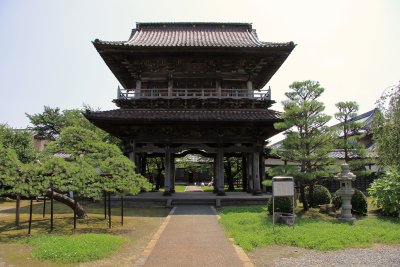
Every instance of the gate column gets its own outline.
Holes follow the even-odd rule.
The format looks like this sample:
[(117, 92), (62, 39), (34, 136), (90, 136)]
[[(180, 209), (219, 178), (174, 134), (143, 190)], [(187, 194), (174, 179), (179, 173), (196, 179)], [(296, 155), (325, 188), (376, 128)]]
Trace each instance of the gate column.
[(173, 154), (171, 156), (171, 164), (170, 168), (171, 174), (170, 173), (171, 181), (171, 193), (175, 193), (175, 158)]
[(253, 158), (251, 153), (247, 153), (246, 155), (246, 159), (247, 179), (247, 193), (249, 193), (253, 192), (253, 180), (252, 176), (253, 170)]
[(138, 156), (135, 150), (136, 150), (136, 148), (135, 141), (131, 140), (129, 144), (130, 147), (129, 156), (130, 161), (134, 163), (135, 165), (134, 170), (136, 173), (140, 173), (140, 166), (138, 164)]
[(253, 195), (257, 195), (261, 194), (260, 179), (260, 164), (259, 162), (260, 158), (260, 154), (258, 151), (252, 153), (252, 158), (253, 164), (252, 169), (253, 191)]
[(222, 196), (226, 195), (225, 194), (224, 189), (224, 169), (223, 160), (224, 158), (223, 149), (222, 147), (218, 147), (216, 159), (216, 172), (217, 178), (216, 176), (217, 191), (217, 195)]
[(171, 153), (170, 148), (171, 147), (167, 146), (165, 148), (165, 171), (164, 190), (164, 196), (170, 196), (171, 194), (171, 171)]

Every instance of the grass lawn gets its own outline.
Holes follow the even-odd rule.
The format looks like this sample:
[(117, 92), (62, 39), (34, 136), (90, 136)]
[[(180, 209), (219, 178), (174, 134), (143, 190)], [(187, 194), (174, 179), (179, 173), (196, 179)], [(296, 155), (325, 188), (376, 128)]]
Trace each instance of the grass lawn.
[[(24, 200), (21, 204), (21, 228), (15, 228), (14, 224), (15, 216), (15, 201), (5, 201), (0, 199), (0, 259), (9, 265), (18, 266), (76, 266), (76, 262), (83, 262), (84, 266), (115, 266), (117, 262), (119, 266), (131, 266), (137, 257), (147, 244), (170, 210), (163, 208), (134, 208), (125, 206), (124, 213), (124, 227), (120, 223), (120, 212), (119, 203), (112, 203), (112, 229), (108, 229), (108, 221), (104, 220), (103, 204), (86, 201), (80, 202), (88, 213), (88, 218), (77, 221), (77, 230), (73, 232), (73, 214), (71, 209), (60, 203), (55, 202), (54, 209), (54, 231), (49, 234), (50, 222), (50, 202), (46, 206), (46, 218), (42, 217), (43, 202), (34, 202), (33, 210), (32, 237), (27, 238), (29, 209), (28, 201)], [(130, 205), (126, 201), (124, 205)]]
[(186, 185), (175, 185), (175, 192), (184, 192), (186, 188)]
[(299, 211), (294, 228), (282, 225), (275, 226), (275, 233), (272, 227), (272, 216), (269, 216), (266, 207), (258, 206), (253, 207), (227, 207), (220, 210), (221, 221), (227, 234), (235, 239), (236, 243), (246, 250), (249, 251), (257, 247), (262, 247), (276, 245), (295, 246), (310, 249), (315, 249), (324, 251), (342, 249), (350, 247), (368, 247), (375, 243), (392, 244), (400, 244), (400, 218), (389, 218), (372, 216), (364, 217), (360, 217), (354, 224), (342, 223), (336, 219), (325, 215), (319, 214), (317, 209), (313, 209), (304, 214)]
[(90, 234), (68, 235), (50, 235), (42, 235), (30, 237), (26, 239), (26, 243), (34, 246), (32, 254), (33, 257), (41, 260), (46, 260), (67, 263), (72, 263), (83, 262), (101, 259), (111, 255), (121, 247), (126, 240), (123, 237), (109, 234)]
[[(175, 192), (185, 192), (186, 186), (187, 185), (179, 184), (177, 185), (175, 185)], [(159, 191), (160, 192), (164, 192), (164, 188), (160, 188)]]

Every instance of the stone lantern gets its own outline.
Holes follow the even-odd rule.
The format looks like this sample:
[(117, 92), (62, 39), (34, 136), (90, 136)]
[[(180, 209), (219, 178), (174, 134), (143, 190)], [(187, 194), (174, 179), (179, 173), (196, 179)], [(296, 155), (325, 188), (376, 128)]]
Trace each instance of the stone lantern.
[(348, 163), (345, 163), (341, 165), (342, 172), (337, 176), (335, 176), (335, 180), (338, 180), (340, 183), (340, 188), (336, 193), (340, 196), (342, 200), (341, 213), (339, 219), (350, 222), (354, 222), (356, 219), (352, 216), (351, 211), (352, 207), (351, 203), (351, 199), (354, 194), (355, 190), (352, 187), (352, 181), (356, 180), (356, 175), (350, 172)]

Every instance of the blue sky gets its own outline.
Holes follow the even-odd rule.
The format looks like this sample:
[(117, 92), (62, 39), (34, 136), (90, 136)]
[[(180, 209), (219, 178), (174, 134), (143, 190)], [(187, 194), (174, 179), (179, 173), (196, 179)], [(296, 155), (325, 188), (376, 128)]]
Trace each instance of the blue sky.
[(333, 115), (336, 102), (355, 100), (360, 104), (360, 113), (370, 110), (385, 88), (400, 83), (400, 1), (339, 0), (333, 1), (284, 1), (249, 0), (245, 1), (221, 0), (186, 1), (174, 0), (165, 1), (145, 0), (128, 1), (72, 0), (0, 0), (0, 49), (1, 53), (0, 68), (0, 122), (20, 129), (30, 124), (25, 115), (42, 112), (44, 105), (65, 109), (80, 108), (84, 103), (103, 110), (116, 108), (111, 101), (116, 95), (117, 81), (96, 51), (91, 42), (97, 38), (104, 40), (127, 40), (136, 22), (178, 21), (183, 22), (251, 22), (261, 40), (278, 42), (293, 41), (298, 45), (267, 86), (271, 86), (273, 99), (277, 101), (273, 109), (281, 110), (281, 103), (289, 84), (296, 80), (318, 80), (326, 90), (321, 100), (327, 105), (326, 113)]

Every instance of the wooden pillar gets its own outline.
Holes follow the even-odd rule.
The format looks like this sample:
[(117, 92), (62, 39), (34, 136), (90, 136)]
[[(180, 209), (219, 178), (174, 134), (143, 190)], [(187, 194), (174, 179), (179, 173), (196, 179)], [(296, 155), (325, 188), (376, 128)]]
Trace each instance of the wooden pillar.
[(136, 153), (135, 157), (135, 161), (134, 162), (136, 167), (135, 170), (136, 173), (141, 173), (142, 159), (142, 154), (140, 153)]
[(171, 155), (171, 175), (170, 173), (171, 179), (171, 192), (174, 193), (175, 193), (175, 159), (174, 155)]
[(142, 160), (143, 154), (136, 153), (136, 145), (134, 140), (131, 140), (129, 144), (130, 148), (129, 155), (128, 155), (130, 160), (135, 164), (134, 171), (139, 174), (140, 172), (141, 174)]
[(253, 88), (252, 81), (248, 80), (250, 81), (247, 81), (247, 83), (248, 97), (250, 98), (254, 96), (253, 93), (254, 93)]
[(223, 148), (221, 147), (219, 147), (217, 151), (217, 155), (216, 159), (217, 179), (216, 178), (217, 186), (217, 195), (222, 196), (226, 195), (225, 194), (224, 189), (224, 167), (223, 158), (224, 160)]
[(253, 163), (252, 158), (253, 158), (251, 153), (248, 153), (246, 156), (246, 160), (247, 168), (246, 166), (247, 172), (247, 193), (249, 193), (253, 192), (253, 179), (252, 175), (253, 171)]
[(146, 153), (142, 153), (141, 160), (141, 164), (140, 173), (142, 176), (146, 176), (146, 170), (147, 162), (147, 158)]
[(248, 177), (247, 172), (247, 162), (245, 154), (243, 152), (242, 157), (242, 184), (243, 192), (247, 192), (248, 185), (247, 181)]
[(141, 96), (141, 80), (139, 79), (137, 80), (136, 81), (135, 96), (136, 98), (140, 98)]
[(135, 150), (136, 146), (135, 147), (135, 143), (132, 139), (132, 141), (130, 141), (129, 146), (130, 146), (129, 157), (130, 161), (131, 161), (135, 164), (135, 168), (134, 169), (136, 173), (138, 169), (137, 163)]
[(252, 171), (253, 185), (253, 195), (256, 195), (261, 194), (260, 179), (260, 165), (259, 161), (260, 157), (259, 158), (260, 154), (259, 152), (254, 152), (252, 153), (253, 157), (253, 167)]
[(213, 157), (213, 177), (212, 182), (213, 180), (213, 184), (214, 190), (213, 188), (213, 193), (217, 193), (218, 192), (217, 183), (217, 178), (218, 174), (217, 167), (217, 157), (215, 154)]
[(164, 196), (170, 196), (171, 194), (171, 154), (170, 147), (168, 146), (166, 146), (165, 151), (165, 171), (164, 190)]
[(216, 83), (217, 97), (220, 98), (221, 96), (221, 82), (217, 80)]
[(173, 84), (173, 80), (171, 79), (172, 80), (168, 80), (168, 97), (171, 97), (172, 95)]
[(266, 190), (266, 188), (263, 184), (262, 186), (262, 182), (266, 179), (265, 160), (265, 156), (264, 153), (260, 153), (260, 184), (263, 192), (267, 191)]

